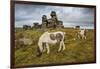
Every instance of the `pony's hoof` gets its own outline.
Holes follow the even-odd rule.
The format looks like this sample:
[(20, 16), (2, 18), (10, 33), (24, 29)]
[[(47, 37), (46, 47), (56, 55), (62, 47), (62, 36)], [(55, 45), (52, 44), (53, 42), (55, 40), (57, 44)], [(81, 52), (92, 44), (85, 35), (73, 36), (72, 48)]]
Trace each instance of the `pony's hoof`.
[(61, 52), (62, 51), (57, 51), (57, 53)]
[(40, 57), (41, 57), (42, 54), (38, 54), (35, 56)]

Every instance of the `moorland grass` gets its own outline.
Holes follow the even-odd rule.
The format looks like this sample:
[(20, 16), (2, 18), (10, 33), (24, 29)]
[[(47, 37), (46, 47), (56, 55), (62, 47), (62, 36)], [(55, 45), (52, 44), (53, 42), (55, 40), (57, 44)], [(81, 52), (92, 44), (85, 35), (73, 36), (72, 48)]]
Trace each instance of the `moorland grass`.
[[(49, 64), (54, 64), (58, 63), (56, 64), (65, 63), (75, 63), (86, 62), (90, 62), (94, 61), (95, 58), (93, 57), (95, 56), (94, 53), (94, 47), (95, 49), (94, 40), (94, 31), (92, 30), (88, 30), (87, 35), (86, 34), (87, 38), (86, 40), (82, 39), (78, 39), (77, 36), (77, 31), (79, 30), (75, 29), (64, 29), (48, 30), (49, 31), (64, 31), (66, 33), (65, 36), (65, 42), (66, 50), (62, 52), (57, 52), (57, 51), (59, 47), (56, 45), (50, 45), (50, 53), (48, 56), (45, 51), (45, 53), (42, 53), (44, 54), (40, 57), (35, 56), (37, 55), (37, 43), (39, 38), (43, 32), (44, 31), (34, 29), (32, 30), (18, 30), (18, 31), (16, 30), (15, 34), (15, 38), (17, 39), (23, 36), (27, 38), (32, 39), (33, 43), (30, 45), (25, 45), (24, 47), (18, 46), (21, 48), (15, 49), (15, 66), (19, 67), (17, 66), (33, 65)], [(77, 40), (73, 40), (70, 39), (72, 39), (74, 38)], [(71, 40), (70, 42), (67, 40)], [(18, 43), (17, 46), (19, 45)]]

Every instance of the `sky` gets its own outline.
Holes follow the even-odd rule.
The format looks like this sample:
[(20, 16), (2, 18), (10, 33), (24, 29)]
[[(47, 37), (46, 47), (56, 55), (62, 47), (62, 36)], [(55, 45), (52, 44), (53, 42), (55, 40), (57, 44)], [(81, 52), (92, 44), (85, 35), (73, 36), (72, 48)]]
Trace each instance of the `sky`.
[(42, 5), (26, 4), (15, 4), (15, 27), (22, 27), (24, 25), (30, 25), (32, 26), (34, 22), (38, 22), (40, 25), (42, 22), (42, 15), (47, 15), (48, 20), (50, 17), (51, 10), (52, 11), (56, 11), (57, 16), (58, 20), (64, 21), (63, 22), (64, 26), (67, 27), (74, 27), (78, 25), (80, 25), (82, 27), (94, 28), (94, 8), (77, 7), (61, 6), (56, 6), (46, 5)]

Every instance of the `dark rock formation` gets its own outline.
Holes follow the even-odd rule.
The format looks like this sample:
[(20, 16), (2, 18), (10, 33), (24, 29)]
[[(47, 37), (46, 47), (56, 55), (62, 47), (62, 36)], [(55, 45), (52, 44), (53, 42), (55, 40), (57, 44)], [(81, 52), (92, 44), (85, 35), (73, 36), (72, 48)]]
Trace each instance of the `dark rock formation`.
[(48, 19), (47, 20), (47, 16), (45, 15), (42, 16), (42, 28), (63, 28), (64, 26), (63, 25), (63, 21), (59, 21), (58, 19), (55, 11), (52, 11), (50, 15), (52, 17)]
[(27, 25), (23, 25), (23, 29), (26, 30), (31, 29), (31, 26)]
[(50, 15), (52, 17), (48, 19), (47, 20), (47, 16), (45, 15), (42, 16), (42, 24), (37, 23), (33, 23), (34, 25), (33, 24), (34, 28), (64, 28), (63, 23), (63, 21), (58, 20), (57, 16), (55, 11), (52, 11)]
[(79, 29), (80, 29), (80, 26), (77, 26), (74, 28)]

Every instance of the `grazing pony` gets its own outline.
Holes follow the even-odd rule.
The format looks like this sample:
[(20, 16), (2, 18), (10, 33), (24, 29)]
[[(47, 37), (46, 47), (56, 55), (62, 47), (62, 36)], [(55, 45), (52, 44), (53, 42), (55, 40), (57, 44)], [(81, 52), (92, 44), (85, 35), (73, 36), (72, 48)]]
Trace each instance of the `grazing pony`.
[(81, 39), (79, 38), (86, 39), (86, 29), (80, 29), (80, 31), (78, 33), (78, 38)]
[(38, 43), (38, 50), (39, 54), (36, 56), (41, 56), (44, 51), (45, 53), (45, 49), (47, 49), (47, 54), (49, 54), (50, 53), (49, 44), (54, 44), (59, 43), (59, 47), (58, 52), (61, 51), (61, 47), (64, 51), (65, 50), (64, 37), (65, 32), (57, 31), (59, 32), (50, 32), (52, 33), (48, 32), (44, 32), (40, 37)]

